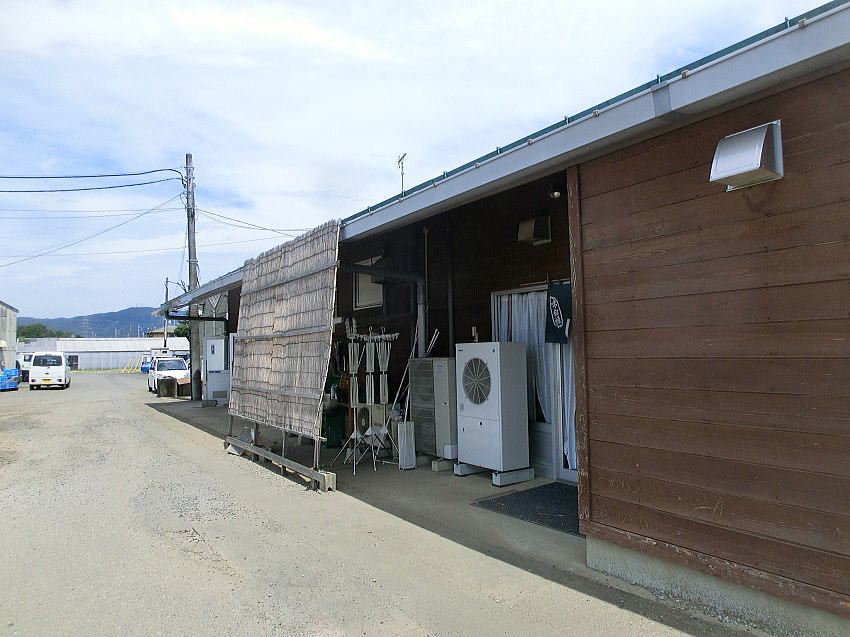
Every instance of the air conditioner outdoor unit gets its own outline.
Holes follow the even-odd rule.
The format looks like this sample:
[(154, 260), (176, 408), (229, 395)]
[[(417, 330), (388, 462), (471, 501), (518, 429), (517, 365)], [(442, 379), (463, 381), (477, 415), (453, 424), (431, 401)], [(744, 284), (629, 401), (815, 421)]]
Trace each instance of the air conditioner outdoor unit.
[(365, 405), (361, 404), (355, 407), (355, 422), (357, 427), (361, 434), (365, 433), (372, 425), (379, 426), (386, 423), (386, 407), (380, 404), (370, 405)]
[(457, 458), (457, 415), (455, 365), (455, 360), (451, 358), (417, 358), (409, 360), (411, 420), (415, 423), (415, 444), (416, 452), (451, 459)]
[(458, 462), (503, 472), (512, 471), (529, 467), (529, 428), (527, 398), (527, 367), (525, 342), (490, 342), (461, 344), (456, 346), (458, 425)]

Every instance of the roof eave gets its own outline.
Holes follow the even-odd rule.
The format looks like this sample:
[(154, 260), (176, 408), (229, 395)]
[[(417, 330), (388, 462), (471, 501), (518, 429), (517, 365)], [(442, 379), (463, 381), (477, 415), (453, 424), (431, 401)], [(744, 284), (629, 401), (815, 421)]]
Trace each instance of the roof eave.
[(850, 5), (842, 5), (806, 22), (759, 41), (593, 113), (540, 136), (510, 150), (474, 164), (466, 169), (423, 189), (380, 207), (343, 220), (340, 241), (364, 238), (417, 221), (505, 189), (512, 184), (518, 183), (627, 140), (667, 126), (678, 119), (686, 119), (722, 105), (850, 59)]
[(190, 292), (185, 293), (168, 301), (152, 312), (152, 316), (161, 316), (176, 309), (184, 307), (191, 303), (195, 303), (210, 297), (223, 293), (241, 286), (242, 280), (242, 268), (239, 268), (207, 283)]

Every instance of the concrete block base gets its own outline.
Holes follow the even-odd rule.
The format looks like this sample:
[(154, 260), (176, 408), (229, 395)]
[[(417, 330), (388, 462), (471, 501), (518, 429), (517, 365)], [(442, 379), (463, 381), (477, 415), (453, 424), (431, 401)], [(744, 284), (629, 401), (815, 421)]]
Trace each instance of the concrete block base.
[(492, 477), (492, 485), (501, 487), (532, 480), (534, 479), (534, 468), (524, 468), (526, 469), (521, 469), (503, 472), (493, 472)]
[(434, 459), (431, 463), (431, 467), (432, 471), (437, 472), (447, 471), (452, 469), (454, 465), (454, 461), (445, 459)]
[(704, 612), (715, 617), (745, 623), (775, 634), (817, 636), (850, 635), (850, 621), (817, 609), (786, 600), (743, 585), (731, 582), (588, 536), (586, 546), (588, 567), (641, 586), (657, 594), (700, 607)]
[(489, 471), (485, 468), (465, 463), (458, 462), (454, 464), (453, 473), (457, 476), (462, 476), (471, 475), (477, 473), (481, 473)]

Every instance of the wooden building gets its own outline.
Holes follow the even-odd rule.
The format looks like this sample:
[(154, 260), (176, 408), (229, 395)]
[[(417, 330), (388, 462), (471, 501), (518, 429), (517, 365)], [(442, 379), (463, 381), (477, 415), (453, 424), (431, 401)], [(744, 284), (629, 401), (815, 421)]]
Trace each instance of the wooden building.
[[(428, 326), (452, 337), (438, 341), (439, 354), (448, 354), (454, 342), (469, 342), (474, 327), (481, 340), (495, 340), (493, 294), (562, 279), (572, 281), (580, 520), (586, 535), (835, 613), (850, 617), (850, 184), (850, 75), (846, 40), (817, 65), (813, 60), (760, 79), (721, 104), (666, 110), (657, 116), (655, 130), (615, 137), (546, 168), (513, 171), (514, 183), (487, 184), (495, 193), (481, 197), (470, 189), (455, 198), (472, 200), (452, 207), (451, 201), (389, 216), (358, 233), (351, 223), (339, 254), (342, 262), (369, 262), (426, 273), (428, 283)], [(728, 135), (776, 120), (781, 122), (784, 177), (731, 192), (708, 179), (718, 142)], [(387, 285), (382, 306), (357, 308), (354, 278), (341, 276), (337, 313), (409, 335), (414, 314), (408, 285)], [(850, 11), (844, 5), (753, 46), (800, 52), (807, 29), (848, 24)], [(677, 84), (700, 79), (700, 72), (735, 74), (757, 50), (747, 49), (678, 74)], [(516, 240), (520, 222), (541, 215), (550, 219), (551, 241), (538, 246)], [(676, 89), (671, 78), (663, 88), (643, 90), (656, 109)], [(474, 172), (499, 159), (481, 161), (466, 170)], [(545, 142), (532, 137), (525, 150)], [(550, 476), (563, 479), (561, 465)], [(428, 188), (410, 196), (429, 197)], [(557, 448), (557, 435), (544, 455)]]
[[(557, 382), (570, 384), (576, 410), (561, 405), (562, 421), (530, 423), (532, 459), (539, 474), (578, 482), (581, 527), (601, 569), (646, 584), (634, 569), (609, 567), (619, 548), (711, 575), (721, 598), (725, 586), (739, 585), (850, 619), (850, 4), (833, 2), (536, 133), (342, 221), (340, 261), (425, 276), (427, 330), (441, 330), (435, 355), (450, 355), (456, 343), (499, 339), (499, 296), (538, 292), (548, 281), (570, 280), (573, 293), (570, 359)], [(409, 350), (418, 314), (412, 285), (340, 272), (336, 315), (401, 334), (398, 349)], [(772, 122), (781, 122), (782, 178), (732, 191), (708, 180), (719, 142), (727, 136)], [(523, 241), (518, 228), (530, 219), (548, 220), (549, 234)], [(237, 286), (232, 272), (221, 285), (209, 284), (212, 293)], [(575, 467), (565, 452), (565, 440), (574, 436)], [(397, 382), (404, 360), (396, 360), (390, 379)]]

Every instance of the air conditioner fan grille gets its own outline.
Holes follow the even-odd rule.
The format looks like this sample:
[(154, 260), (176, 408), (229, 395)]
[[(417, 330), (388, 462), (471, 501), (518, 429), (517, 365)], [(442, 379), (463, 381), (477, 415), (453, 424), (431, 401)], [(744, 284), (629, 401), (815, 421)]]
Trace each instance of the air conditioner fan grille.
[(491, 387), (491, 376), (487, 364), (481, 359), (476, 357), (471, 359), (465, 364), (462, 375), (462, 384), (464, 392), (468, 400), (477, 405), (479, 405), (486, 401), (489, 395)]

